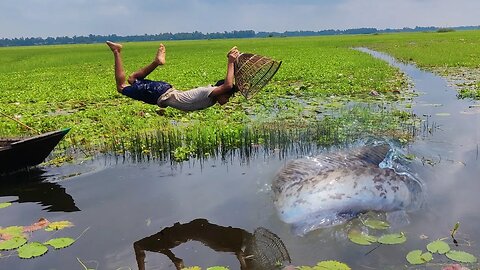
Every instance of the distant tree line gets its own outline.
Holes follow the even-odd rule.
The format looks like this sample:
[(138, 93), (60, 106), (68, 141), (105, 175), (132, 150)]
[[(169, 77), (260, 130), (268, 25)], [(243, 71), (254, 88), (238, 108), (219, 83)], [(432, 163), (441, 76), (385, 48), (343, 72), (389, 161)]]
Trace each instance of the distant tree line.
[(256, 32), (251, 30), (209, 33), (205, 34), (197, 31), (189, 33), (185, 32), (179, 33), (144, 34), (144, 35), (119, 36), (115, 34), (109, 35), (100, 35), (76, 36), (70, 37), (66, 36), (60, 37), (50, 37), (44, 38), (38, 37), (4, 38), (0, 39), (0, 47), (13, 46), (48, 45), (71, 44), (79, 44), (102, 43), (108, 40), (116, 42), (151, 41), (178, 40), (198, 40), (217, 39), (240, 38), (254, 38), (277, 37), (306, 36), (340, 35), (361, 34), (391, 33), (394, 32), (430, 32), (434, 31), (441, 32), (445, 32), (459, 30), (467, 30), (480, 29), (480, 26), (463, 26), (447, 28), (443, 27), (441, 28), (432, 26), (428, 27), (417, 27), (413, 28), (389, 29), (380, 30), (375, 28), (360, 28), (341, 30), (302, 31), (269, 32)]

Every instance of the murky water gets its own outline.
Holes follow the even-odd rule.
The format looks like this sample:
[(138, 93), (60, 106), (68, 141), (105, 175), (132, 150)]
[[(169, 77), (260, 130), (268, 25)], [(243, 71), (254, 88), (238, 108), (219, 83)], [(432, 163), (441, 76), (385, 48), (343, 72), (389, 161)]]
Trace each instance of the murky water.
[[(262, 239), (256, 232), (264, 232), (281, 251), (284, 245), (294, 265), (312, 265), (321, 260), (337, 260), (347, 263), (354, 269), (397, 269), (406, 264), (404, 256), (412, 249), (424, 249), (428, 241), (449, 236), (449, 231), (458, 220), (461, 224), (458, 236), (460, 244), (468, 240), (471, 245), (457, 248), (479, 256), (480, 235), (477, 230), (480, 223), (480, 213), (478, 209), (478, 196), (480, 188), (479, 132), (480, 114), (475, 102), (457, 99), (455, 90), (442, 78), (414, 67), (396, 62), (388, 56), (367, 50), (363, 50), (389, 62), (400, 69), (412, 79), (417, 93), (413, 110), (433, 127), (404, 150), (417, 156), (411, 167), (426, 185), (427, 201), (424, 207), (408, 216), (410, 222), (392, 228), (391, 232), (404, 231), (409, 240), (403, 245), (362, 247), (351, 243), (346, 236), (350, 223), (326, 229), (317, 230), (302, 237), (296, 236), (278, 217), (272, 201), (271, 182), (278, 169), (289, 159), (298, 158), (295, 154), (280, 157), (277, 153), (260, 154), (250, 158), (248, 163), (233, 157), (229, 160), (190, 161), (176, 166), (160, 162), (129, 163), (106, 157), (78, 167), (31, 171), (26, 182), (18, 179), (0, 185), (0, 202), (13, 201), (13, 205), (0, 211), (0, 226), (29, 225), (43, 217), (51, 221), (70, 220), (76, 226), (53, 233), (33, 232), (30, 240), (43, 242), (53, 237), (69, 236), (78, 239), (72, 246), (59, 250), (50, 249), (48, 253), (36, 259), (19, 260), (14, 252), (0, 251), (0, 269), (83, 269), (80, 261), (88, 267), (96, 269), (136, 269), (145, 264), (145, 269), (175, 269), (174, 264), (189, 266), (198, 265), (204, 267), (220, 265), (241, 269), (236, 254), (260, 244)], [(81, 173), (77, 176), (64, 177), (73, 173)], [(430, 269), (440, 269), (437, 264)], [(281, 256), (272, 252), (271, 257)], [(436, 262), (446, 262), (439, 258)]]

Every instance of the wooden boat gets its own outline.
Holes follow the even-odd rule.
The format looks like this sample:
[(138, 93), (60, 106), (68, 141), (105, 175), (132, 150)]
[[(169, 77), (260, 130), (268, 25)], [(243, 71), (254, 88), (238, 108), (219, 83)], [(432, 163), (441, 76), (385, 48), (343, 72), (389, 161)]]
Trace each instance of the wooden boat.
[(8, 173), (38, 165), (38, 164), (42, 163), (54, 148), (70, 130), (70, 128), (66, 128), (61, 130), (50, 132), (35, 136), (26, 138), (10, 139), (0, 139), (0, 174)]

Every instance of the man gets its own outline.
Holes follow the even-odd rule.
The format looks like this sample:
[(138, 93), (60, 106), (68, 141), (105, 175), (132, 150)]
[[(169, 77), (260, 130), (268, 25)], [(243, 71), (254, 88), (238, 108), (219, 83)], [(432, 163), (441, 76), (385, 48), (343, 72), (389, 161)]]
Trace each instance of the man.
[(165, 64), (165, 60), (166, 50), (164, 45), (160, 44), (154, 59), (150, 64), (138, 70), (130, 75), (127, 83), (121, 56), (122, 45), (108, 41), (106, 43), (112, 51), (114, 56), (115, 70), (115, 76), (117, 91), (126, 96), (151, 104), (160, 106), (162, 108), (170, 107), (185, 111), (192, 111), (204, 109), (214, 105), (216, 103), (223, 105), (229, 101), (229, 99), (237, 90), (234, 84), (234, 62), (240, 53), (235, 46), (228, 53), (227, 72), (225, 80), (220, 81), (214, 86), (210, 86), (200, 87), (186, 91), (180, 91), (175, 89), (169, 83), (162, 81), (155, 81), (147, 80), (146, 77), (159, 66)]

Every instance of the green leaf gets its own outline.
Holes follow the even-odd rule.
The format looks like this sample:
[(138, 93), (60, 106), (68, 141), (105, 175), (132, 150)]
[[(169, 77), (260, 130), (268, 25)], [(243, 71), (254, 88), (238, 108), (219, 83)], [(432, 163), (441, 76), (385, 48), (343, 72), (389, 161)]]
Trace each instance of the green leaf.
[(422, 253), (422, 251), (420, 250), (412, 250), (414, 251), (410, 251), (406, 256), (407, 261), (411, 264), (417, 265), (418, 264), (422, 264), (431, 261), (433, 258), (432, 254), (429, 252)]
[(337, 261), (331, 260), (327, 261), (322, 261), (317, 264), (313, 269), (316, 270), (326, 270), (324, 269), (333, 270), (351, 270), (351, 268), (347, 265), (343, 263)]
[(12, 237), (18, 236), (19, 237), (23, 237), (23, 227), (21, 226), (11, 226), (1, 229), (0, 230), (0, 234), (6, 235)]
[(0, 242), (0, 250), (10, 250), (15, 249), (23, 245), (27, 242), (27, 239), (23, 237), (19, 237), (17, 236), (10, 239), (3, 241)]
[(18, 255), (20, 258), (27, 259), (40, 256), (44, 254), (48, 251), (48, 248), (44, 245), (38, 242), (33, 242), (24, 245), (18, 249)]
[(400, 234), (387, 234), (380, 237), (377, 241), (382, 244), (390, 244), (388, 245), (399, 244), (404, 243), (406, 240), (406, 238), (404, 234), (402, 233), (398, 233)]
[(461, 251), (450, 250), (450, 251), (446, 253), (446, 256), (450, 259), (458, 262), (467, 263), (473, 263), (477, 262), (477, 258), (473, 255), (469, 253)]
[(435, 253), (444, 254), (450, 251), (450, 246), (445, 241), (439, 240), (437, 240), (432, 242), (427, 245), (427, 250), (431, 252), (431, 253)]
[(455, 234), (459, 228), (460, 224), (461, 223), (457, 222), (456, 223), (454, 226), (454, 227), (451, 232), (451, 236), (453, 239)]
[(71, 245), (75, 242), (75, 239), (71, 238), (64, 237), (62, 238), (57, 238), (51, 239), (43, 244), (48, 245), (49, 245), (55, 248), (55, 249), (59, 249), (67, 247)]
[(4, 203), (0, 203), (0, 209), (8, 207), (12, 205), (12, 203), (8, 202), (2, 202)]
[(52, 222), (47, 226), (48, 227), (44, 230), (47, 231), (61, 230), (65, 228), (75, 226), (69, 221), (60, 221), (56, 222)]
[(215, 266), (211, 267), (208, 267), (207, 270), (229, 270), (228, 268), (221, 266)]
[(373, 229), (377, 229), (381, 230), (388, 229), (390, 226), (387, 222), (379, 220), (376, 220), (374, 219), (369, 218), (364, 221), (362, 221), (364, 225)]
[(359, 245), (370, 245), (373, 243), (377, 242), (377, 238), (364, 233), (360, 232), (356, 230), (350, 230), (348, 234), (348, 238), (354, 243), (358, 244)]

